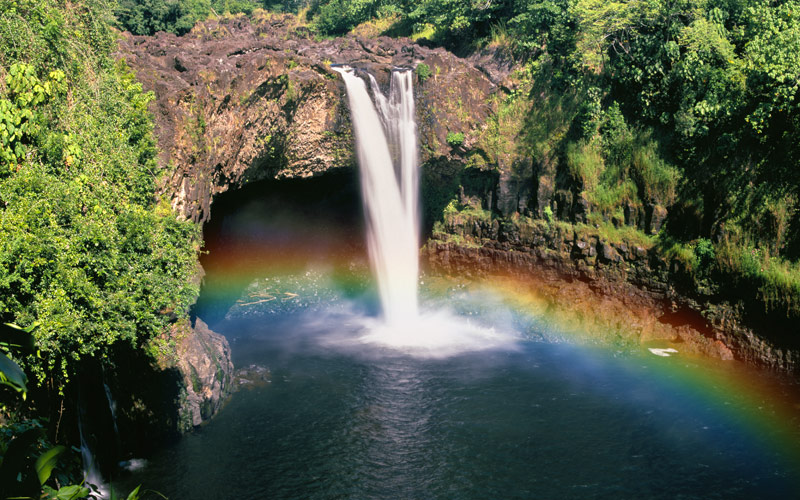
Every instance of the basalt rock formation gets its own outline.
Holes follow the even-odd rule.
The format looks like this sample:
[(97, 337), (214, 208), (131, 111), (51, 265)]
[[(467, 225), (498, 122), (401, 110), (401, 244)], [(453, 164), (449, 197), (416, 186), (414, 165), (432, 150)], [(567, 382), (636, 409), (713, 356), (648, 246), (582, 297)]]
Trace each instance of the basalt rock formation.
[(423, 250), (424, 260), (430, 270), (450, 274), (479, 278), (510, 275), (516, 287), (529, 287), (546, 300), (575, 314), (591, 317), (590, 326), (616, 330), (643, 342), (658, 340), (671, 342), (681, 351), (726, 360), (738, 359), (752, 365), (767, 367), (778, 372), (795, 373), (800, 369), (800, 343), (784, 333), (794, 329), (789, 319), (764, 313), (756, 304), (747, 304), (724, 295), (724, 291), (712, 291), (698, 288), (677, 260), (666, 258), (658, 249), (631, 242), (608, 242), (584, 227), (520, 218), (504, 221), (466, 214), (446, 214), (443, 231), (433, 235)]
[[(238, 17), (198, 24), (189, 34), (180, 37), (162, 32), (153, 37), (123, 36), (118, 53), (132, 67), (145, 90), (154, 91), (153, 110), (161, 154), (160, 165), (167, 172), (160, 190), (178, 213), (198, 223), (208, 222), (214, 196), (262, 179), (310, 178), (335, 169), (354, 168), (353, 140), (343, 81), (330, 66), (344, 63), (371, 73), (386, 91), (391, 70), (397, 67), (414, 68), (420, 61), (428, 65), (432, 73), (416, 80), (420, 130), (424, 159), (448, 159), (452, 151), (446, 140), (447, 131), (480, 127), (490, 113), (489, 98), (510, 68), (489, 54), (470, 62), (442, 50), (423, 47), (407, 39), (347, 37), (317, 42), (294, 15), (267, 15), (256, 19)], [(203, 422), (216, 412), (231, 389), (232, 366), (227, 342), (198, 319), (192, 328), (185, 325), (171, 335), (178, 340), (178, 360), (163, 373), (172, 373), (170, 385), (180, 386), (168, 399), (178, 400), (178, 418), (171, 417), (172, 407), (162, 411), (165, 428), (185, 430)]]
[(179, 431), (185, 431), (193, 426), (197, 426), (212, 416), (220, 409), (226, 398), (234, 389), (233, 383), (234, 373), (229, 343), (225, 337), (213, 331), (200, 319), (196, 318), (192, 329), (183, 336), (178, 347), (177, 365), (184, 378), (186, 390), (185, 399), (181, 397)]
[(170, 173), (161, 189), (179, 212), (196, 221), (207, 221), (213, 196), (259, 179), (310, 177), (329, 170), (354, 167), (352, 136), (343, 83), (331, 65), (346, 64), (370, 71), (383, 87), (389, 84), (389, 73), (395, 66), (412, 68), (422, 61), (431, 69), (431, 76), (416, 81), (421, 138), (425, 158), (446, 157), (451, 150), (446, 141), (447, 132), (481, 126), (489, 114), (488, 96), (497, 90), (497, 80), (509, 71), (487, 55), (484, 61), (470, 62), (456, 57), (442, 49), (432, 49), (413, 44), (410, 40), (385, 37), (370, 39), (351, 36), (317, 42), (293, 15), (269, 15), (252, 21), (244, 17), (202, 23), (182, 38), (161, 32), (154, 37), (125, 36), (120, 45), (120, 56), (127, 60), (146, 90), (154, 91), (156, 98), (153, 108), (161, 151), (161, 163)]

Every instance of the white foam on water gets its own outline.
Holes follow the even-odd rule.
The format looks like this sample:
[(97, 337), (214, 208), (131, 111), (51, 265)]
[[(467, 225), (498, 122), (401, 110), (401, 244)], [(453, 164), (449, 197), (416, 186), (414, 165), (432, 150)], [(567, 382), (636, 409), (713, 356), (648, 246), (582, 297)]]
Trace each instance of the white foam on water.
[(132, 459), (120, 462), (119, 466), (125, 470), (132, 472), (144, 469), (147, 465), (148, 461), (146, 459), (132, 458)]
[(509, 350), (516, 349), (521, 338), (516, 332), (499, 328), (485, 326), (447, 311), (424, 312), (419, 315), (399, 324), (389, 324), (366, 320), (364, 322), (365, 331), (357, 340), (363, 344), (386, 348), (401, 353), (417, 357), (442, 358), (471, 352), (489, 350)]
[[(346, 312), (338, 311), (316, 316), (304, 323), (316, 343), (328, 350), (349, 352), (356, 355), (375, 356), (407, 356), (438, 359), (486, 350), (517, 350), (524, 339), (519, 333), (511, 328), (485, 325), (447, 310), (425, 311), (402, 322), (386, 323), (382, 318), (364, 315), (352, 309)], [(342, 325), (335, 331), (330, 331), (330, 325)]]
[(418, 304), (419, 247), (418, 170), (419, 165), (412, 80), (413, 72), (409, 70), (392, 71), (388, 97), (383, 95), (375, 78), (369, 75), (369, 85), (350, 68), (344, 66), (335, 68), (342, 76), (346, 86), (355, 138), (367, 224), (367, 240), (371, 265), (377, 281), (382, 308), (382, 318), (372, 318), (352, 313), (348, 318), (350, 325), (337, 334), (325, 334), (320, 341), (331, 347), (348, 348), (372, 346), (395, 353), (424, 357), (441, 358), (479, 350), (513, 348), (520, 339), (516, 333), (485, 327), (448, 311), (420, 312)]
[(669, 357), (673, 354), (678, 353), (677, 349), (671, 348), (647, 348), (653, 354), (662, 357)]

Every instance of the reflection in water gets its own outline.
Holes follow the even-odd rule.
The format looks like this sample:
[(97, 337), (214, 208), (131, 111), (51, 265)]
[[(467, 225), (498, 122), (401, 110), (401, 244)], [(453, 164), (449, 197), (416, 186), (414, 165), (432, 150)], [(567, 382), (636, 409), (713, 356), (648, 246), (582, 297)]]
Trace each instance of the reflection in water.
[[(236, 366), (268, 365), (273, 377), (268, 385), (240, 391), (212, 422), (151, 459), (146, 467), (126, 479), (131, 486), (142, 483), (175, 499), (265, 499), (530, 498), (791, 498), (798, 479), (797, 465), (763, 438), (776, 428), (749, 425), (739, 417), (760, 411), (729, 388), (720, 394), (704, 392), (662, 367), (678, 359), (598, 350), (588, 351), (566, 344), (516, 340), (512, 348), (465, 352), (447, 357), (414, 356), (384, 346), (359, 343), (364, 326), (353, 319), (336, 322), (308, 314), (277, 319), (252, 318), (222, 323), (219, 328), (231, 339)], [(797, 440), (797, 430), (782, 434), (784, 441)], [(331, 336), (339, 339), (338, 348), (331, 348)]]
[[(358, 483), (379, 486), (377, 490), (363, 492), (374, 496), (388, 490), (407, 497), (410, 484), (421, 492), (425, 491), (425, 483), (435, 471), (436, 459), (432, 460), (427, 451), (431, 449), (432, 407), (435, 403), (431, 393), (427, 391), (422, 377), (403, 363), (394, 361), (385, 366), (370, 368), (364, 387), (370, 387), (360, 397), (361, 408), (354, 417), (352, 426), (349, 430), (359, 442), (363, 459), (358, 465), (356, 475)], [(425, 477), (419, 485), (417, 480)], [(391, 470), (392, 474), (386, 474), (387, 470)]]

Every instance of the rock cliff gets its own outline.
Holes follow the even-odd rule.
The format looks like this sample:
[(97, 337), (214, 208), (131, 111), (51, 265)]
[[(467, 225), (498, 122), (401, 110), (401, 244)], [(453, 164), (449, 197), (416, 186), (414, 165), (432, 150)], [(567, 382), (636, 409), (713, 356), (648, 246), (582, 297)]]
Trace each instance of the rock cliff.
[(125, 34), (118, 53), (135, 71), (144, 88), (155, 93), (154, 111), (163, 167), (169, 171), (161, 190), (177, 210), (195, 221), (208, 221), (213, 196), (259, 179), (310, 177), (332, 169), (354, 167), (352, 136), (343, 83), (331, 65), (346, 64), (369, 71), (386, 87), (392, 67), (413, 67), (423, 61), (431, 70), (430, 77), (417, 79), (417, 97), (424, 159), (449, 155), (446, 132), (481, 126), (489, 114), (488, 96), (497, 90), (497, 81), (509, 70), (489, 57), (471, 62), (456, 57), (442, 49), (424, 48), (407, 39), (346, 37), (316, 41), (298, 19), (289, 15), (268, 15), (252, 20), (242, 17), (199, 24), (183, 38), (161, 32), (154, 37), (139, 37)]
[[(202, 23), (182, 37), (161, 33), (153, 37), (124, 36), (118, 54), (131, 65), (145, 89), (155, 92), (153, 108), (161, 151), (160, 163), (167, 173), (160, 191), (183, 216), (200, 223), (208, 221), (215, 196), (261, 179), (307, 178), (332, 170), (354, 167), (352, 136), (343, 83), (331, 66), (343, 63), (372, 73), (385, 88), (392, 67), (427, 67), (416, 73), (415, 85), (422, 160), (423, 215), (428, 232), (453, 200), (494, 213), (493, 218), (444, 223), (441, 239), (429, 242), (426, 255), (432, 269), (487, 275), (497, 270), (534, 274), (544, 272), (553, 290), (562, 289), (576, 297), (586, 292), (621, 298), (618, 305), (644, 308), (662, 324), (675, 327), (658, 335), (692, 344), (692, 350), (723, 358), (735, 358), (785, 371), (797, 370), (800, 348), (786, 333), (794, 328), (724, 293), (709, 294), (681, 281), (680, 262), (663, 258), (657, 249), (644, 248), (633, 242), (608, 242), (597, 236), (546, 224), (520, 224), (514, 221), (522, 219), (566, 221), (585, 226), (594, 208), (571, 178), (560, 171), (557, 157), (543, 145), (541, 151), (519, 146), (519, 137), (536, 132), (537, 120), (547, 121), (547, 105), (541, 111), (516, 109), (506, 98), (515, 93), (519, 83), (501, 52), (489, 50), (467, 59), (413, 43), (410, 39), (346, 37), (317, 41), (301, 21), (290, 15), (265, 14), (254, 18), (236, 17)], [(668, 215), (665, 200), (647, 199), (623, 206), (622, 215), (607, 221), (617, 227), (630, 226), (650, 235), (658, 232)], [(546, 101), (547, 88), (535, 93)], [(193, 415), (206, 404), (196, 403)]]
[(177, 366), (182, 374), (186, 393), (185, 398), (181, 398), (179, 430), (184, 431), (199, 425), (217, 412), (233, 389), (233, 368), (230, 347), (225, 337), (211, 330), (201, 319), (197, 318), (193, 327), (179, 341)]
[(787, 373), (800, 371), (800, 343), (787, 333), (794, 327), (786, 318), (765, 314), (757, 305), (744, 303), (719, 291), (715, 292), (696, 288), (678, 261), (667, 257), (657, 248), (631, 240), (612, 242), (603, 239), (589, 227), (517, 217), (512, 220), (488, 219), (485, 215), (447, 214), (441, 232), (436, 233), (423, 250), (423, 257), (429, 269), (450, 274), (483, 278), (501, 275), (513, 276), (518, 286), (530, 286), (551, 302), (567, 304), (574, 313), (593, 317), (592, 325), (626, 331), (642, 342), (662, 340), (683, 344), (682, 350), (725, 360), (738, 359), (747, 363)]

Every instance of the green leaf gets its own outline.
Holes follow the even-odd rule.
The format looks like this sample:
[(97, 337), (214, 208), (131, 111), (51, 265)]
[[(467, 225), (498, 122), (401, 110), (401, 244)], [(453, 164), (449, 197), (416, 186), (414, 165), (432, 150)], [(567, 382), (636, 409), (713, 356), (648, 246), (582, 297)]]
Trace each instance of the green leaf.
[(138, 485), (128, 496), (126, 500), (138, 500), (139, 498), (139, 492), (141, 485)]
[(29, 429), (11, 440), (7, 448), (0, 467), (0, 498), (6, 498), (15, 496), (26, 497), (38, 496), (40, 485), (33, 469), (33, 460), (30, 456), (39, 438), (43, 436), (43, 429)]
[(27, 377), (18, 364), (8, 357), (8, 356), (4, 354), (0, 356), (0, 384), (9, 386), (19, 392), (27, 393)]
[(79, 499), (84, 498), (90, 494), (90, 492), (88, 488), (78, 485), (71, 485), (60, 488), (56, 495), (56, 500), (75, 500)]
[(55, 446), (44, 453), (38, 458), (35, 464), (35, 468), (41, 485), (43, 485), (49, 478), (58, 461), (58, 457), (67, 449), (63, 446)]
[(13, 324), (0, 324), (0, 345), (6, 347), (17, 348), (27, 352), (31, 352), (35, 351), (35, 341), (32, 333), (40, 324), (35, 323), (30, 327), (25, 329)]

